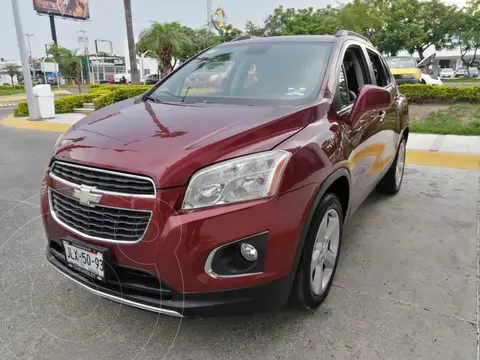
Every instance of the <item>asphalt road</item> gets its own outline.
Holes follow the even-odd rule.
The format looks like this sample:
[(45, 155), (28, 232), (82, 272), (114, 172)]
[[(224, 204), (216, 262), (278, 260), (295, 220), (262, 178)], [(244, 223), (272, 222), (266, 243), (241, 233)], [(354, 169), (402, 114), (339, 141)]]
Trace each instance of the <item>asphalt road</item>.
[(97, 297), (85, 291), (53, 270), (47, 263), (44, 256), (45, 238), (39, 212), (39, 187), (45, 166), (51, 154), (52, 147), (59, 134), (0, 127), (0, 294), (0, 360), (27, 359), (44, 360), (155, 359), (207, 360), (214, 359), (348, 359), (384, 360), (427, 359), (470, 360), (476, 357), (477, 325), (477, 306), (476, 273), (477, 269), (479, 172), (473, 171), (417, 166), (407, 167), (402, 191), (395, 198), (372, 194), (346, 227), (342, 255), (334, 286), (326, 302), (315, 312), (300, 312), (288, 309), (278, 312), (237, 317), (198, 319), (175, 319), (123, 306)]

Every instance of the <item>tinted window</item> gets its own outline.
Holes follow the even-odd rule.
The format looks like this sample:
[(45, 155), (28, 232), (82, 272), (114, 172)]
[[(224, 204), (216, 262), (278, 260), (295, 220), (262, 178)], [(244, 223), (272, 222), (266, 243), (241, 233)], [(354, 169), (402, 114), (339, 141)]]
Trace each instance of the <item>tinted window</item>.
[(335, 107), (337, 111), (341, 111), (346, 108), (353, 104), (354, 97), (350, 92), (345, 74), (345, 70), (343, 66), (342, 67), (339, 75), (339, 79), (337, 89), (337, 94), (335, 99), (336, 103), (335, 102)]
[(300, 104), (314, 100), (318, 94), (332, 45), (331, 43), (283, 42), (285, 43), (256, 43), (250, 44), (232, 43), (213, 48), (199, 55), (177, 71), (154, 91), (151, 96), (161, 101), (175, 102), (181, 101), (184, 96), (186, 102), (204, 102), (238, 104), (267, 105), (284, 104)]
[(389, 77), (387, 72), (383, 64), (383, 63), (378, 55), (370, 51), (368, 51), (369, 58), (374, 72), (374, 76), (376, 81), (376, 85), (383, 87), (387, 86), (389, 83)]

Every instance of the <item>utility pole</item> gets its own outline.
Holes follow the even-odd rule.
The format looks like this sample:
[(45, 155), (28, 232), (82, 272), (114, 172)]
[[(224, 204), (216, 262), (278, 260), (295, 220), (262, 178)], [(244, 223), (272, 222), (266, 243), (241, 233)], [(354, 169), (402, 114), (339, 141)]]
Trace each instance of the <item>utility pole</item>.
[(55, 23), (55, 19), (54, 15), (50, 14), (49, 16), (51, 31), (52, 39), (54, 44), (57, 45), (58, 45), (56, 29)]
[(39, 120), (39, 115), (37, 105), (35, 102), (33, 91), (32, 82), (30, 71), (28, 64), (28, 60), (26, 47), (22, 23), (18, 4), (18, 0), (11, 0), (13, 16), (15, 25), (17, 38), (21, 59), (22, 65), (22, 69), (24, 77), (25, 88), (27, 96), (27, 101), (29, 110), (30, 120)]
[(211, 0), (207, 0), (207, 29), (210, 30), (211, 30), (212, 25), (211, 21), (212, 11), (212, 2)]
[(133, 32), (132, 17), (131, 4), (131, 0), (124, 0), (124, 6), (126, 25), (127, 37), (129, 52), (130, 67), (131, 79), (131, 84), (140, 84), (140, 77), (137, 64), (137, 60), (135, 46), (135, 41)]
[(29, 64), (30, 70), (33, 76), (32, 56), (31, 45), (30, 41), (30, 37), (33, 37), (34, 35), (35, 34), (30, 34), (26, 33), (25, 36), (26, 37), (27, 37), (29, 53)]
[[(84, 44), (84, 54), (86, 59), (87, 65), (87, 71), (88, 75), (90, 74), (89, 57), (88, 38), (86, 35), (86, 30), (82, 29), (83, 30), (78, 30), (77, 33), (78, 41), (80, 45)], [(82, 82), (82, 84), (84, 79), (83, 72), (83, 63), (82, 65), (82, 70), (81, 74)], [(90, 79), (87, 81), (90, 82)]]

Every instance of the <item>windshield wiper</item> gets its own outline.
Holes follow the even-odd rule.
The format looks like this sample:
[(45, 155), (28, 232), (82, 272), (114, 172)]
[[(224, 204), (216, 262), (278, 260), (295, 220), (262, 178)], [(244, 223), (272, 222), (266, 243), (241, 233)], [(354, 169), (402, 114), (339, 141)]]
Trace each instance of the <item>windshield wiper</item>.
[(183, 97), (182, 98), (181, 102), (183, 103), (189, 92), (191, 87), (188, 87), (185, 91), (185, 93)]
[(154, 97), (150, 95), (144, 97), (144, 101), (149, 100), (155, 102), (162, 102), (159, 99)]

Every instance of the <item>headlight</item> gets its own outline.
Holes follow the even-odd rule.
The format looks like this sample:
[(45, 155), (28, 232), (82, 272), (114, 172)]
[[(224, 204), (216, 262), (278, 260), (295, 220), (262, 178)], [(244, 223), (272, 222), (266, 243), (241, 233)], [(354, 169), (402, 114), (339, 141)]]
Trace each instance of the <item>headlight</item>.
[(415, 77), (415, 75), (410, 74), (408, 75), (401, 75), (401, 78), (406, 79), (414, 79)]
[(209, 81), (212, 82), (216, 81), (218, 77), (218, 75), (216, 74), (211, 76), (210, 75)]
[(194, 174), (187, 188), (184, 200), (182, 205), (182, 209), (192, 209), (264, 198), (272, 196), (276, 193), (285, 168), (291, 154), (286, 151), (279, 150), (259, 153), (228, 160), (205, 168), (200, 170)]
[(53, 148), (53, 154), (55, 154), (56, 150), (60, 144), (63, 139), (63, 137), (65, 133), (61, 134), (63, 135), (60, 135), (55, 144)]

